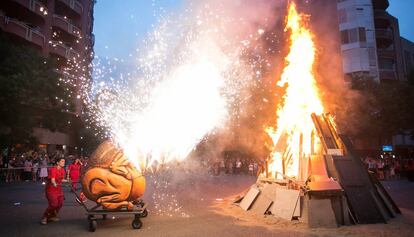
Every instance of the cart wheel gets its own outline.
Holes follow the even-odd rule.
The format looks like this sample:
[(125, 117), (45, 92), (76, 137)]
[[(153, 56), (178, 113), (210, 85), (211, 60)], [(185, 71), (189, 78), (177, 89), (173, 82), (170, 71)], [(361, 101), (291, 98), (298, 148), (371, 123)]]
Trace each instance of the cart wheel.
[(135, 218), (132, 222), (131, 225), (132, 223), (132, 228), (135, 229), (140, 229), (142, 226), (142, 222), (139, 218)]
[(91, 232), (95, 232), (97, 228), (97, 221), (95, 220), (89, 220), (89, 231)]
[(103, 214), (102, 217), (103, 220), (106, 220), (107, 218), (107, 214)]
[(139, 215), (142, 217), (147, 217), (148, 215), (148, 210), (147, 209), (143, 209), (145, 210)]

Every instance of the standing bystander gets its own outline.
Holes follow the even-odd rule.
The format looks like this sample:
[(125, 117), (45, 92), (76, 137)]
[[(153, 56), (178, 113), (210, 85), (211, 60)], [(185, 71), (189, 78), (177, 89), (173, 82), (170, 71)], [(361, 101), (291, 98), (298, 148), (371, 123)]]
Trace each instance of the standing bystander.
[(49, 177), (48, 176), (48, 172), (47, 168), (48, 164), (48, 157), (46, 153), (44, 156), (45, 157), (41, 157), (40, 164), (40, 172), (39, 176), (42, 183), (42, 184), (46, 184), (45, 182), (45, 178)]

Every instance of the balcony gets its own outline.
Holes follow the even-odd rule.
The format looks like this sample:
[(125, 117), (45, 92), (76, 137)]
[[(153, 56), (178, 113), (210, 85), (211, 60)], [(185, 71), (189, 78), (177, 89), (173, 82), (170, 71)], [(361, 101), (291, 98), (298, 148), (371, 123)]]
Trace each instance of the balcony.
[(79, 57), (79, 56), (78, 52), (77, 52), (71, 48), (65, 45), (61, 42), (56, 41), (52, 41), (50, 45), (50, 53), (66, 59), (75, 61), (74, 60)]
[(28, 9), (34, 13), (42, 17), (43, 18), (46, 14), (47, 16), (47, 10), (46, 6), (42, 3), (36, 0), (13, 0), (13, 1), (22, 6)]
[(377, 46), (379, 48), (386, 48), (390, 46), (393, 43), (394, 39), (392, 30), (388, 29), (375, 29), (376, 34)]
[(53, 18), (53, 26), (73, 36), (78, 37), (80, 36), (80, 29), (72, 24), (66, 19), (63, 17), (58, 15), (54, 15)]
[(378, 54), (378, 57), (381, 58), (390, 58), (394, 59), (395, 57), (395, 55), (394, 50), (386, 49), (379, 49), (377, 50)]
[(40, 47), (41, 48), (43, 48), (45, 40), (45, 38), (43, 34), (38, 31), (19, 21), (5, 16), (2, 16), (3, 19), (0, 19), (2, 22), (0, 26), (7, 32), (25, 40)]
[(378, 28), (385, 29), (390, 27), (391, 23), (390, 19), (390, 15), (385, 11), (383, 10), (375, 10), (374, 13), (374, 17), (375, 27)]
[(380, 76), (380, 80), (382, 81), (385, 80), (383, 81), (397, 80), (397, 78), (395, 70), (387, 69), (380, 69), (379, 72)]
[(63, 3), (66, 7), (67, 8), (71, 9), (73, 12), (80, 16), (83, 12), (83, 6), (79, 1), (75, 0), (59, 0), (57, 1)]
[(386, 10), (389, 6), (389, 1), (387, 0), (376, 0), (372, 1), (373, 3), (373, 8), (376, 9)]

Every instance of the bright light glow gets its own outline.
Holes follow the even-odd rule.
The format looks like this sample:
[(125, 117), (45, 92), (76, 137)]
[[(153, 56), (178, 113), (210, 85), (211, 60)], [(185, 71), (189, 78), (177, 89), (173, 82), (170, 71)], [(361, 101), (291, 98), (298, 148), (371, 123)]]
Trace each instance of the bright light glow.
[(274, 176), (275, 172), (289, 176), (298, 178), (299, 174), (299, 164), (301, 158), (310, 156), (312, 149), (312, 139), (317, 139), (314, 134), (314, 127), (311, 116), (312, 112), (319, 116), (324, 111), (322, 103), (319, 97), (313, 73), (313, 65), (315, 61), (315, 48), (311, 32), (306, 28), (303, 16), (297, 12), (295, 3), (291, 2), (289, 6), (286, 26), (285, 31), (289, 31), (290, 35), (290, 51), (286, 58), (287, 65), (284, 69), (280, 80), (277, 85), (286, 88), (283, 104), (277, 110), (277, 124), (276, 129), (268, 128), (266, 130), (273, 140), (274, 148), (268, 168)]

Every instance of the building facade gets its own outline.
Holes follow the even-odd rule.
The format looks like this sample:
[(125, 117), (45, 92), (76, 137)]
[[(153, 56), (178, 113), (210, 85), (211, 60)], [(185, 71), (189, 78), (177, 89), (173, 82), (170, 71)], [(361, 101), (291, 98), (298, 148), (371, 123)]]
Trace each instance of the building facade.
[(401, 42), (403, 58), (404, 65), (403, 66), (404, 76), (408, 77), (407, 76), (411, 73), (414, 73), (414, 43), (402, 37), (401, 38)]
[[(53, 58), (56, 60), (58, 67), (56, 70), (62, 78), (70, 79), (75, 86), (75, 93), (74, 100), (75, 107), (74, 111), (66, 111), (69, 117), (74, 117), (79, 118), (82, 107), (80, 96), (80, 80), (87, 80), (91, 78), (91, 64), (93, 57), (94, 34), (92, 34), (93, 26), (93, 11), (95, 0), (0, 0), (0, 30), (8, 36), (13, 42), (31, 47), (38, 50), (43, 56)], [(34, 134), (41, 144), (41, 148), (46, 147), (51, 153), (55, 149), (63, 149), (76, 146), (76, 130), (70, 133), (54, 132), (39, 127), (34, 129)]]
[(403, 66), (402, 41), (400, 36), (398, 20), (386, 11), (389, 6), (388, 0), (338, 0), (337, 6), (339, 25), (341, 37), (341, 45), (344, 73), (352, 78), (365, 77), (369, 77), (379, 82), (388, 82), (406, 79)]

